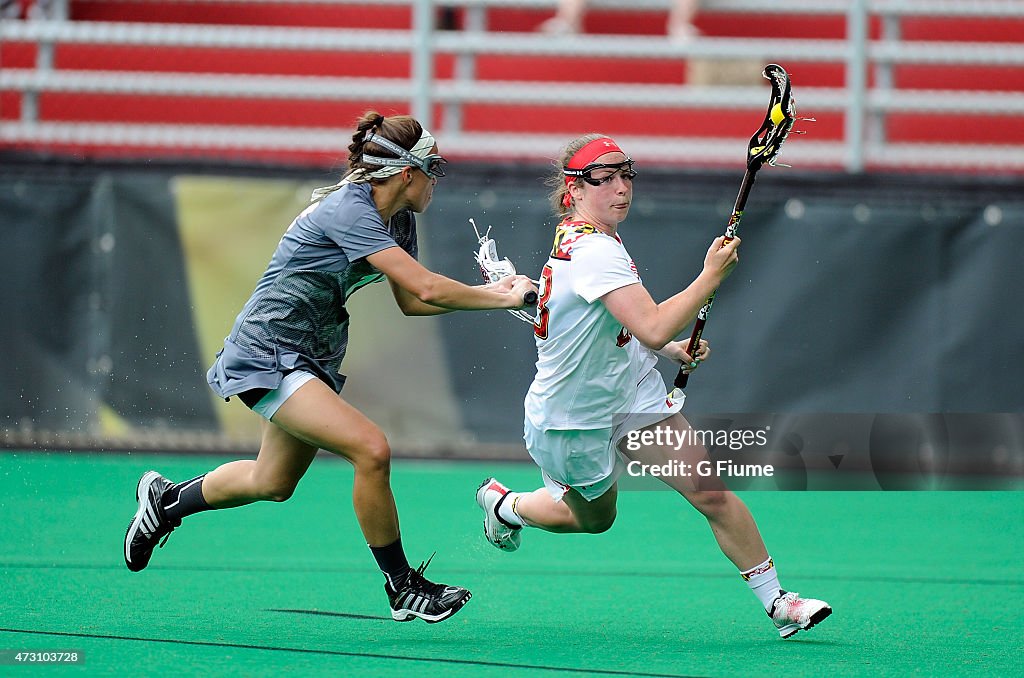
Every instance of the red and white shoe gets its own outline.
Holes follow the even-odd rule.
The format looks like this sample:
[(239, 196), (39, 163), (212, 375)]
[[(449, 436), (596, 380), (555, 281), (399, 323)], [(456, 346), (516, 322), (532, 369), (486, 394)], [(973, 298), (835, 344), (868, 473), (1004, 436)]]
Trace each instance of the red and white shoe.
[(769, 615), (777, 628), (782, 638), (787, 638), (802, 630), (808, 630), (829, 616), (832, 612), (832, 608), (825, 602), (820, 600), (800, 598), (798, 593), (781, 591), (781, 595), (774, 601)]
[(485, 514), (483, 523), (485, 538), (495, 547), (504, 551), (512, 552), (519, 548), (521, 541), (522, 527), (512, 525), (501, 519), (498, 513), (498, 508), (509, 492), (508, 488), (499, 482), (494, 477), (486, 479), (479, 487), (476, 493), (476, 502)]

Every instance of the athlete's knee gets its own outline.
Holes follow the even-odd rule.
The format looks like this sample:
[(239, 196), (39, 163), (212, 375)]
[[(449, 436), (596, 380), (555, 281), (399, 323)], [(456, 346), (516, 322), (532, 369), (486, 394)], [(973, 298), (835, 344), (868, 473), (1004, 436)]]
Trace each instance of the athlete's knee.
[(720, 515), (727, 510), (734, 495), (728, 491), (699, 491), (686, 496), (691, 504), (701, 513), (710, 518)]
[(390, 472), (391, 448), (383, 432), (378, 431), (359, 442), (353, 451), (352, 460), (355, 466), (363, 472), (386, 473)]
[(283, 478), (255, 478), (255, 489), (262, 501), (282, 502), (286, 501), (292, 497), (299, 481), (296, 479), (281, 477)]
[(296, 485), (289, 485), (276, 488), (270, 492), (267, 498), (268, 501), (277, 502), (284, 502), (291, 498), (295, 490)]
[(596, 516), (588, 517), (584, 520), (579, 520), (580, 526), (584, 532), (591, 534), (598, 534), (608, 531), (613, 525), (617, 515), (616, 509), (612, 509), (608, 514)]

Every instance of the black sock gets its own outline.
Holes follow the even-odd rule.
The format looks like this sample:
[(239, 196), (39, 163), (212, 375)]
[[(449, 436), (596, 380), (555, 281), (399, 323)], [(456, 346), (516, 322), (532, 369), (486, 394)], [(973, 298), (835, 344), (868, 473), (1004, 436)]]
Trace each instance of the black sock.
[(399, 589), (405, 582), (410, 572), (410, 567), (399, 537), (396, 541), (389, 545), (381, 547), (369, 547), (380, 569), (394, 589)]
[(181, 519), (192, 514), (214, 508), (208, 504), (202, 494), (202, 484), (205, 474), (204, 474), (190, 480), (174, 484), (164, 492), (161, 502), (166, 518), (173, 523), (180, 523)]

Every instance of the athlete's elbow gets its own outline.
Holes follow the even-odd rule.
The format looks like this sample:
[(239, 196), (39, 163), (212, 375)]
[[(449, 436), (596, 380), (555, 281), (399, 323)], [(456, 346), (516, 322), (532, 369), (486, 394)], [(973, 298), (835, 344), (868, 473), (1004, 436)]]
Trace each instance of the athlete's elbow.
[(650, 330), (639, 332), (633, 332), (634, 337), (644, 346), (654, 351), (659, 351), (672, 341), (673, 337), (666, 333), (655, 330)]
[(418, 282), (410, 292), (421, 302), (432, 305), (437, 305), (437, 302), (442, 301), (443, 293), (442, 287), (439, 283), (441, 277), (434, 274), (431, 275)]
[(671, 328), (667, 327), (658, 313), (641, 313), (627, 315), (615, 314), (625, 329), (644, 346), (656, 351), (661, 349), (675, 337), (671, 333)]
[(399, 305), (400, 310), (404, 316), (414, 316), (418, 315), (415, 304), (408, 302), (400, 302)]
[(421, 303), (411, 303), (406, 306), (400, 308), (404, 316), (409, 317), (419, 317), (436, 314), (437, 311), (431, 307)]
[(659, 351), (663, 349), (669, 342), (670, 344), (671, 339), (658, 339), (660, 340), (646, 341), (640, 340), (643, 345), (647, 348), (653, 351)]
[(445, 300), (443, 295), (435, 288), (428, 288), (419, 295), (416, 295), (420, 301), (428, 305), (445, 307)]

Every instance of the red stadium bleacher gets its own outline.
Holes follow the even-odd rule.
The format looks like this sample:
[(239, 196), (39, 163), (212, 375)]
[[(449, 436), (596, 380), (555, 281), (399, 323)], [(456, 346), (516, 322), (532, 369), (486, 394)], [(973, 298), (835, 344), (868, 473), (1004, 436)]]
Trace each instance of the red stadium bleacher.
[[(348, 129), (351, 120), (372, 104), (388, 110), (408, 110), (408, 101), (341, 101), (174, 95), (141, 95), (44, 91), (38, 96), (40, 121), (52, 122), (205, 125), (242, 125)], [(68, 71), (410, 78), (411, 68), (409, 54), (317, 50), (109, 44), (57, 44), (54, 56), (55, 69)], [(609, 133), (660, 136), (732, 137), (750, 135), (750, 114), (734, 110), (649, 108), (621, 105), (588, 108), (542, 104), (467, 103), (461, 106), (462, 132), (570, 133), (599, 128)], [(408, 30), (413, 22), (410, 6), (297, 3), (93, 1), (79, 0), (71, 2), (72, 21)], [(587, 83), (684, 85), (687, 81), (687, 65), (677, 58), (625, 58), (603, 53), (594, 57), (481, 54), (475, 58), (475, 78), (481, 82)], [(958, 113), (940, 115), (907, 111), (886, 114), (887, 142), (1024, 144), (1024, 125), (1019, 116)], [(712, 4), (699, 14), (696, 24), (705, 37), (843, 40), (847, 30), (845, 16), (820, 14), (741, 14), (715, 11)], [(914, 64), (893, 66), (891, 79), (897, 91), (951, 89), (969, 92), (1024, 92), (1021, 68), (1012, 66)], [(1024, 33), (1024, 18), (958, 18), (906, 17), (899, 22), (903, 41), (941, 40), (970, 42), (1019, 43)], [(588, 34), (657, 35), (664, 34), (665, 12), (594, 9), (585, 15)], [(845, 65), (828, 61), (794, 63), (789, 69), (796, 87), (844, 88), (846, 76)], [(501, 7), (489, 9), (486, 20), (489, 31), (533, 32), (551, 10)], [(0, 45), (0, 63), (5, 68), (33, 68), (36, 62), (36, 45), (6, 41)], [(820, 141), (840, 141), (845, 130), (842, 113), (817, 116), (814, 137)], [(18, 120), (21, 95), (7, 90), (0, 92), (0, 120)], [(442, 81), (453, 78), (455, 55), (439, 54), (434, 65), (435, 76)], [(883, 33), (880, 17), (870, 20), (869, 34), (876, 39)], [(445, 107), (438, 106), (438, 128), (445, 128)], [(452, 13), (456, 29), (464, 20), (464, 9)], [(95, 148), (78, 152), (109, 153), (117, 149)], [(317, 162), (323, 157), (298, 154)], [(878, 75), (870, 68), (869, 83)]]

